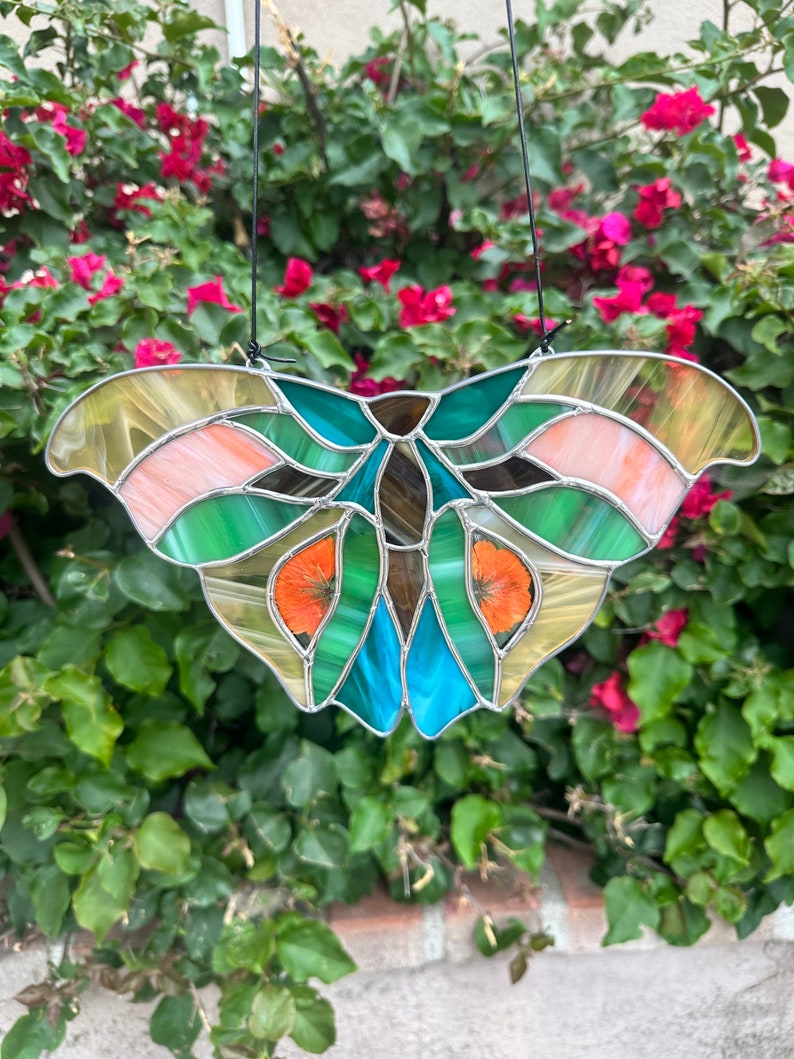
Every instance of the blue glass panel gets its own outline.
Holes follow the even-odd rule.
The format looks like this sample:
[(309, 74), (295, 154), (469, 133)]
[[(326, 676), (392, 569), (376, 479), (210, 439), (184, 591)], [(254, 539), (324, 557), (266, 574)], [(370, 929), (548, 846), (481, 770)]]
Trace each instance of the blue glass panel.
[(390, 613), (383, 599), (379, 603), (367, 637), (345, 682), (335, 698), (378, 734), (386, 734), (393, 729), (399, 716), (403, 696), (400, 672), (400, 643)]
[(467, 437), (485, 423), (505, 403), (526, 373), (526, 367), (510, 368), (469, 380), (453, 390), (441, 396), (437, 408), (424, 427), (425, 435), (434, 440), (453, 440)]
[(366, 417), (357, 400), (327, 387), (315, 386), (302, 381), (279, 378), (278, 386), (299, 414), (323, 437), (336, 444), (344, 446), (362, 445), (372, 441), (376, 433), (373, 425)]
[(458, 716), (476, 706), (475, 696), (447, 643), (430, 600), (424, 604), (407, 661), (406, 678), (408, 697), (416, 727), (425, 736), (433, 738)]
[(419, 439), (416, 444), (419, 455), (429, 477), (433, 493), (433, 511), (437, 510), (449, 501), (456, 499), (467, 499), (472, 497), (472, 493), (439, 461), (426, 444)]
[(375, 495), (377, 478), (385, 453), (390, 447), (389, 442), (383, 441), (376, 448), (367, 458), (342, 491), (334, 498), (334, 502), (340, 502), (357, 503), (370, 513), (375, 515)]

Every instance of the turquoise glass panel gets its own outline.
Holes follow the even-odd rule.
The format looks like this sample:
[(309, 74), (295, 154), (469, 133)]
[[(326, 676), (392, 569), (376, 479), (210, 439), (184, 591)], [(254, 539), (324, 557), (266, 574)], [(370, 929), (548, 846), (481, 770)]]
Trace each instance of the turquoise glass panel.
[(483, 425), (507, 400), (526, 372), (526, 367), (508, 369), (469, 380), (456, 389), (442, 395), (436, 409), (424, 427), (425, 435), (434, 440), (451, 440), (467, 437)]
[(539, 427), (565, 413), (571, 411), (570, 407), (559, 403), (545, 402), (522, 402), (510, 405), (492, 426), (469, 444), (458, 446), (446, 446), (443, 450), (446, 457), (457, 466), (494, 460), (515, 449)]
[(436, 521), (429, 547), (429, 567), (433, 585), (447, 630), (470, 675), (484, 698), (491, 698), (494, 690), (495, 655), (490, 638), (474, 611), (466, 589), (466, 551), (469, 545), (466, 535), (455, 512), (449, 510)]
[(339, 584), (339, 596), (332, 615), (324, 629), (319, 633), (312, 669), (312, 678), (315, 702), (319, 704), (329, 697), (362, 637), (368, 621), (379, 581), (381, 560), (377, 537), (374, 528), (363, 516), (354, 515), (347, 528), (343, 542), (341, 568), (338, 572)]
[(571, 555), (592, 560), (619, 562), (625, 561), (646, 550), (649, 543), (616, 508), (595, 495), (569, 487), (552, 486), (523, 496), (496, 498), (497, 506), (528, 530)]
[(400, 642), (386, 603), (381, 599), (376, 610), (371, 628), (343, 685), (335, 698), (378, 734), (385, 735), (393, 729), (399, 716), (403, 697), (401, 677), (401, 653)]
[(472, 497), (472, 493), (441, 463), (426, 444), (419, 439), (416, 444), (420, 459), (424, 466), (430, 480), (433, 496), (433, 510), (437, 510), (450, 501), (457, 499), (468, 499)]
[(296, 410), (315, 431), (332, 443), (345, 446), (361, 445), (371, 442), (375, 436), (375, 428), (365, 415), (356, 399), (346, 396), (328, 387), (318, 387), (299, 381), (280, 378), (277, 385)]
[(231, 494), (204, 499), (196, 503), (182, 513), (157, 543), (156, 548), (163, 555), (178, 562), (199, 566), (207, 563), (225, 560), (260, 545), (309, 511), (307, 507), (250, 494)]
[(286, 414), (256, 413), (237, 417), (236, 421), (255, 431), (271, 442), (295, 462), (312, 469), (329, 473), (345, 472), (359, 457), (359, 453), (341, 452), (326, 448), (320, 444), (292, 417)]
[(476, 706), (475, 696), (446, 641), (430, 600), (424, 604), (407, 660), (406, 681), (409, 702), (416, 727), (425, 737), (434, 738), (457, 717)]
[(388, 442), (383, 441), (374, 450), (340, 493), (334, 498), (335, 502), (357, 503), (370, 513), (375, 514), (375, 498), (377, 479), (384, 456), (390, 447)]

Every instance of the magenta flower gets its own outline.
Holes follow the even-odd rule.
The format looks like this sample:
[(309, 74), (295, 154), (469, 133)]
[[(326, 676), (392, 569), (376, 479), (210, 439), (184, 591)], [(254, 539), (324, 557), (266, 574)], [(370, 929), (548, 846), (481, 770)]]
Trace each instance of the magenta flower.
[(139, 340), (134, 353), (135, 361), (135, 368), (141, 368), (155, 366), (177, 364), (180, 360), (182, 355), (180, 351), (168, 341), (154, 338)]
[(140, 128), (146, 127), (146, 116), (144, 111), (123, 98), (119, 97), (111, 100), (109, 102), (124, 114)]
[(708, 516), (718, 501), (731, 499), (733, 493), (729, 490), (718, 493), (712, 493), (710, 477), (706, 473), (698, 479), (684, 498), (680, 510), (681, 515), (688, 519), (694, 520)]
[(355, 369), (351, 375), (348, 389), (352, 393), (365, 397), (373, 397), (381, 394), (400, 390), (406, 387), (406, 382), (389, 377), (379, 381), (369, 378), (368, 373), (370, 365), (361, 352), (357, 350), (354, 355)]
[(715, 113), (715, 107), (704, 102), (697, 87), (693, 86), (687, 90), (670, 94), (659, 93), (650, 109), (642, 114), (641, 119), (646, 128), (654, 130), (670, 130), (680, 137), (691, 132), (709, 116)]
[(402, 306), (399, 318), (400, 327), (405, 328), (443, 321), (454, 314), (456, 310), (452, 303), (453, 296), (450, 287), (445, 285), (428, 292), (418, 285), (412, 285), (399, 291), (397, 296)]
[(348, 314), (347, 307), (343, 305), (338, 307), (327, 303), (311, 303), (311, 307), (321, 324), (335, 334), (338, 334), (340, 325), (348, 320)]
[(681, 632), (688, 623), (688, 608), (671, 609), (661, 615), (653, 625), (652, 629), (647, 632), (641, 639), (641, 643), (650, 640), (654, 640), (671, 647), (677, 647)]
[(313, 270), (310, 264), (302, 258), (290, 257), (286, 263), (284, 283), (274, 289), (284, 297), (294, 298), (302, 294), (311, 286), (313, 279)]
[(739, 161), (743, 162), (750, 161), (752, 157), (752, 151), (745, 137), (742, 133), (735, 133), (732, 138), (736, 147)]
[(70, 268), (70, 279), (86, 290), (92, 289), (93, 276), (104, 269), (107, 259), (105, 255), (99, 255), (89, 252), (84, 255), (68, 257), (67, 262)]
[(187, 288), (187, 315), (191, 316), (200, 303), (216, 304), (232, 312), (242, 311), (241, 307), (230, 302), (224, 290), (221, 276), (216, 275), (215, 279), (193, 287)]
[(671, 178), (659, 178), (652, 184), (637, 188), (640, 200), (633, 214), (633, 218), (639, 223), (650, 229), (658, 228), (662, 223), (664, 209), (675, 209), (681, 205), (681, 194), (671, 189)]
[(794, 191), (794, 165), (781, 159), (774, 159), (769, 163), (768, 172), (768, 179), (774, 183), (786, 183), (790, 189)]
[(115, 274), (112, 269), (108, 269), (107, 273), (99, 290), (89, 296), (88, 303), (93, 306), (99, 301), (112, 296), (118, 293), (123, 288), (124, 280)]
[(630, 733), (636, 731), (640, 717), (639, 708), (629, 696), (622, 685), (622, 676), (619, 671), (614, 671), (606, 680), (594, 686), (591, 692), (589, 704), (594, 707), (600, 707), (607, 712), (612, 723), (617, 730), (626, 733)]
[(359, 268), (359, 273), (364, 281), (369, 282), (376, 282), (380, 284), (388, 294), (390, 291), (390, 283), (391, 279), (399, 269), (401, 262), (389, 259), (385, 259), (375, 265), (370, 267), (363, 267)]
[(32, 157), (27, 150), (14, 144), (4, 132), (0, 131), (0, 213), (7, 216), (22, 212), (27, 205), (33, 205), (34, 201), (26, 190), (29, 178), (26, 167), (32, 163)]

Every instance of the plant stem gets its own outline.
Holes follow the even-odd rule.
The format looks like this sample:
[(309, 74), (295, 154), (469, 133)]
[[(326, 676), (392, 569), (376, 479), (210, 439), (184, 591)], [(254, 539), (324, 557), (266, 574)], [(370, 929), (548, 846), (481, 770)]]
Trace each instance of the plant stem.
[(9, 514), (10, 524), (8, 530), (8, 536), (19, 561), (38, 596), (47, 606), (56, 607), (56, 602), (47, 583), (30, 550), (24, 537), (16, 524)]

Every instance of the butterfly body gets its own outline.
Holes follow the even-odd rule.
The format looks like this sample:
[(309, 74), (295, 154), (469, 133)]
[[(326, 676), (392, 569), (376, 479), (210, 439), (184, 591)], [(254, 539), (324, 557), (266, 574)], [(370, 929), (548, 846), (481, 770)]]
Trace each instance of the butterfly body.
[(457, 718), (475, 708), (503, 709), (516, 699), (531, 671), (578, 636), (597, 612), (613, 569), (656, 544), (690, 485), (713, 462), (749, 463), (758, 452), (757, 427), (742, 400), (713, 374), (684, 361), (642, 353), (587, 352), (540, 357), (475, 378), (438, 393), (394, 393), (366, 399), (297, 378), (244, 368), (203, 365), (142, 369), (103, 380), (66, 410), (49, 439), (48, 461), (55, 474), (90, 473), (116, 493), (149, 546), (169, 561), (198, 568), (208, 602), (221, 624), (272, 668), (298, 707), (310, 711), (341, 704), (375, 732), (387, 734), (407, 709), (421, 733), (433, 739)]

